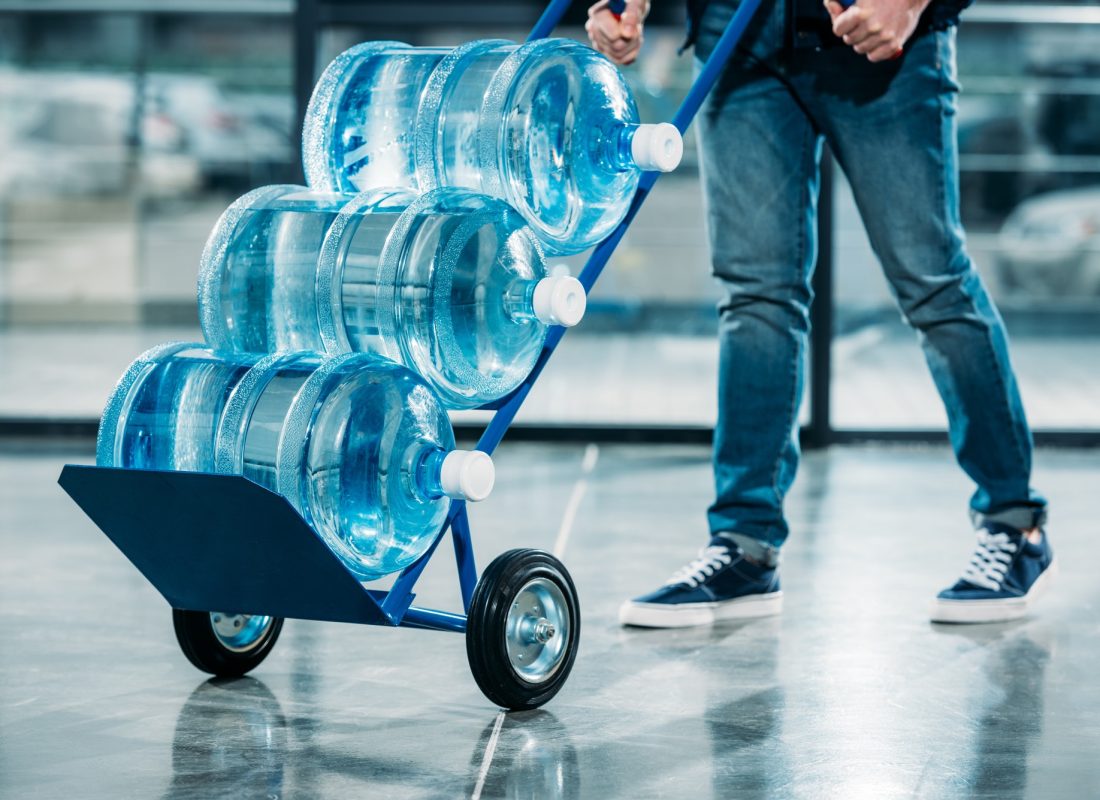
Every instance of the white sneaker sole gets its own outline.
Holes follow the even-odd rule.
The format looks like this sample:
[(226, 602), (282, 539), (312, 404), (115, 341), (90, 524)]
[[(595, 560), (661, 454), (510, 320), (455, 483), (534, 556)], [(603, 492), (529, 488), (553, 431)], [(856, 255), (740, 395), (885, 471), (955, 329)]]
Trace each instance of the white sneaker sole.
[(974, 624), (1002, 622), (1019, 619), (1025, 616), (1030, 606), (1039, 595), (1048, 588), (1057, 571), (1057, 560), (1053, 560), (1035, 582), (1026, 595), (1016, 598), (981, 600), (948, 600), (937, 598), (933, 599), (930, 616), (932, 622), (941, 623)]
[(620, 608), (619, 617), (620, 625), (657, 628), (674, 628), (707, 625), (725, 620), (746, 619), (777, 615), (782, 611), (782, 591), (751, 595), (726, 601), (672, 605), (627, 601)]

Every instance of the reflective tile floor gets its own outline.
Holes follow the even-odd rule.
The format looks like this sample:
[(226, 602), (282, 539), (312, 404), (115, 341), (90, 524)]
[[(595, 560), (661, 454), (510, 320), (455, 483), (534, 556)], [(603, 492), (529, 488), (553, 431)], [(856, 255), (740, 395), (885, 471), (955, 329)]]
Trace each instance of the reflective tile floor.
[[(615, 624), (619, 600), (661, 581), (701, 543), (710, 475), (704, 449), (508, 445), (498, 456), (498, 492), (472, 514), (481, 563), (513, 545), (561, 551), (577, 582), (585, 618), (577, 666), (561, 694), (541, 711), (504, 715), (484, 700), (470, 677), (460, 635), (289, 621), (274, 652), (248, 679), (208, 682), (178, 652), (165, 603), (54, 484), (61, 462), (88, 457), (45, 451), (0, 453), (0, 797), (5, 798), (724, 798), (1086, 798), (1100, 796), (1100, 560), (1095, 509), (1100, 463), (1094, 452), (1040, 452), (1035, 482), (1053, 499), (1053, 541), (1062, 564), (1061, 579), (1028, 620), (975, 628), (932, 626), (924, 617), (929, 596), (958, 573), (971, 548), (964, 510), (968, 489), (944, 449), (857, 448), (809, 454), (788, 507), (794, 532), (783, 567), (787, 606), (782, 618), (697, 630), (633, 632)], [(446, 609), (459, 605), (449, 552), (441, 552), (425, 574), (419, 601)]]

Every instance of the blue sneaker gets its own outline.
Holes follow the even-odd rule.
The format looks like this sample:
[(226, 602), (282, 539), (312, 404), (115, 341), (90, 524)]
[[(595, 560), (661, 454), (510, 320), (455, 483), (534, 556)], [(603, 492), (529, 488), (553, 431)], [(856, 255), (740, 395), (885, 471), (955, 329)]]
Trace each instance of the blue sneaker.
[(1039, 543), (1032, 543), (1021, 530), (997, 523), (987, 523), (978, 533), (978, 543), (970, 562), (960, 579), (951, 587), (941, 592), (933, 602), (931, 616), (932, 622), (963, 623), (986, 623), (1013, 620), (1024, 616), (1030, 604), (1052, 579), (1055, 571), (1054, 556), (1045, 530)]
[(711, 624), (721, 620), (753, 618), (778, 614), (782, 609), (782, 597), (777, 568), (748, 561), (735, 543), (712, 543), (700, 552), (699, 557), (677, 572), (659, 589), (649, 594), (625, 602), (620, 609), (619, 619), (622, 625), (661, 628), (684, 627)]

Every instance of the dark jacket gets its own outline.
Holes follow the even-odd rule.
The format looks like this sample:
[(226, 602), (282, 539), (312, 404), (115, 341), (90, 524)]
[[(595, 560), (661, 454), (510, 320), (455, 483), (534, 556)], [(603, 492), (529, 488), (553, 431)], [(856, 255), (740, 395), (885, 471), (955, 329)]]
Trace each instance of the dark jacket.
[[(787, 3), (793, 30), (805, 31), (825, 45), (839, 42), (831, 33), (831, 22), (827, 11), (820, 0), (763, 0), (764, 4), (771, 1)], [(958, 23), (960, 14), (974, 0), (932, 0), (923, 14), (914, 35), (930, 30), (943, 30)], [(685, 49), (694, 43), (698, 26), (709, 0), (687, 0), (687, 39), (684, 44)]]

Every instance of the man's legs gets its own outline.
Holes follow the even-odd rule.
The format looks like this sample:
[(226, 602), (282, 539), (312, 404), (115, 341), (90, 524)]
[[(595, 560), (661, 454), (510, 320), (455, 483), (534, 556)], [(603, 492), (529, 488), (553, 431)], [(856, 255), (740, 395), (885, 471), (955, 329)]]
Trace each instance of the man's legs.
[[(965, 249), (959, 213), (955, 118), (954, 29), (924, 36), (914, 42), (900, 65), (872, 64), (844, 49), (821, 55), (826, 68), (817, 70), (817, 88), (806, 92), (806, 100), (821, 125), (851, 185), (873, 247), (882, 264), (907, 321), (919, 332), (926, 358), (949, 417), (951, 440), (960, 465), (978, 486), (970, 504), (974, 514), (1024, 529), (1042, 523), (1046, 502), (1030, 489), (1031, 437), (1010, 360), (1004, 325)], [(874, 86), (875, 80), (864, 75), (885, 69), (898, 70), (881, 96), (854, 100), (847, 93), (829, 94), (831, 88), (853, 83)]]
[(707, 513), (712, 534), (731, 533), (750, 557), (765, 559), (785, 541), (788, 531), (782, 503), (798, 464), (797, 417), (801, 399), (811, 297), (810, 278), (816, 250), (815, 226), (820, 138), (784, 83), (760, 64), (729, 69), (697, 121), (713, 270), (727, 294), (719, 309), (720, 350), (718, 423), (714, 443), (715, 501)]
[(934, 600), (931, 618), (943, 622), (994, 622), (1019, 617), (1052, 574), (1053, 554), (1042, 528), (1047, 502), (1030, 488), (1032, 440), (1010, 360), (1004, 325), (965, 249), (959, 213), (955, 112), (954, 29), (917, 38), (899, 63), (871, 64), (846, 50), (805, 56), (795, 87), (825, 133), (850, 181), (873, 247), (882, 264), (907, 321), (918, 330), (929, 367), (948, 414), (951, 441), (961, 468), (978, 484), (970, 508), (979, 527), (977, 548), (961, 579)]
[(796, 430), (808, 330), (809, 282), (815, 255), (815, 219), (821, 139), (782, 80), (757, 61), (731, 63), (697, 120), (713, 269), (728, 295), (720, 306), (719, 416), (714, 447), (716, 498), (708, 513), (713, 542), (699, 557), (656, 591), (625, 603), (619, 614), (624, 624), (664, 627), (703, 624), (722, 619), (776, 614), (782, 607), (775, 556), (788, 533), (782, 503), (795, 474), (799, 455)]

